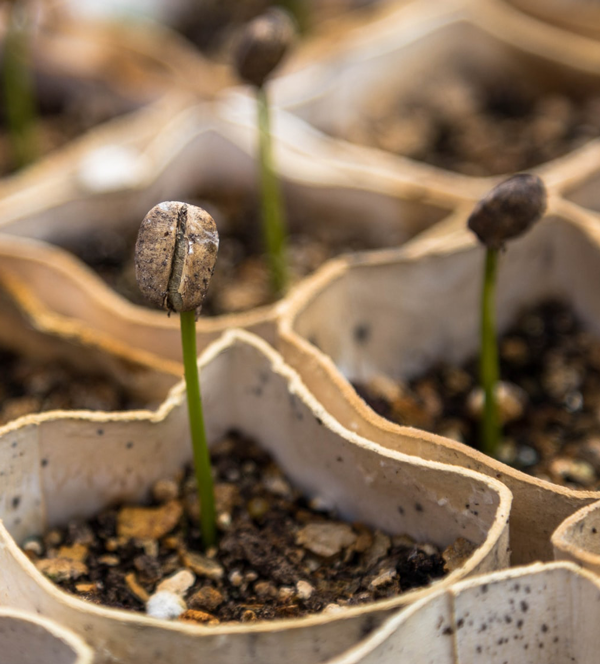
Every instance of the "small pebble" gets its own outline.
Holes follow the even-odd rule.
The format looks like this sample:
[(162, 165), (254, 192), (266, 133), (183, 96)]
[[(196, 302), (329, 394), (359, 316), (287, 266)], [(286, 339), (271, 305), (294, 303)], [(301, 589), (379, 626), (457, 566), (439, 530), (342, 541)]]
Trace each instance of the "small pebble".
[(218, 580), (222, 578), (224, 574), (224, 569), (217, 561), (213, 560), (206, 556), (196, 553), (187, 551), (182, 554), (181, 560), (184, 566), (190, 569), (199, 576), (208, 578), (212, 580)]
[(166, 578), (157, 585), (156, 590), (157, 592), (166, 591), (171, 592), (181, 596), (183, 596), (187, 591), (195, 582), (195, 575), (187, 569), (182, 569)]
[(316, 554), (323, 557), (330, 557), (336, 555), (343, 549), (352, 545), (356, 541), (357, 536), (349, 525), (340, 523), (310, 523), (299, 531), (296, 536), (296, 543)]
[(306, 581), (301, 580), (296, 583), (296, 594), (299, 599), (303, 600), (307, 600), (313, 595), (314, 589), (312, 585)]
[(138, 581), (136, 576), (134, 572), (131, 572), (125, 576), (125, 582), (128, 588), (133, 595), (138, 598), (141, 602), (145, 604), (151, 596), (145, 589)]
[(258, 597), (265, 598), (276, 598), (278, 594), (277, 588), (274, 585), (274, 584), (268, 581), (257, 581), (254, 585), (254, 590)]
[(218, 590), (210, 586), (201, 588), (189, 598), (188, 605), (193, 609), (202, 609), (208, 611), (214, 611), (223, 603), (224, 599), (223, 594)]
[(448, 572), (452, 572), (465, 564), (477, 548), (476, 545), (461, 537), (460, 537), (441, 553), (445, 563), (445, 570)]
[(174, 480), (168, 479), (159, 479), (154, 485), (152, 489), (152, 494), (155, 500), (160, 503), (166, 503), (179, 497), (179, 489), (177, 484)]
[(37, 557), (42, 556), (44, 548), (40, 539), (35, 537), (31, 537), (24, 542), (22, 546), (23, 550), (28, 554), (32, 554)]
[(388, 585), (392, 583), (394, 579), (398, 576), (398, 572), (395, 569), (391, 568), (383, 571), (369, 583), (369, 589), (377, 589)]
[(235, 587), (237, 587), (241, 586), (244, 580), (244, 578), (241, 572), (237, 570), (235, 570), (230, 573), (229, 578), (230, 583)]
[[(527, 393), (521, 388), (511, 383), (502, 381), (497, 384), (496, 395), (498, 406), (498, 413), (502, 423), (507, 423), (519, 419), (523, 416), (528, 400)], [(483, 413), (484, 395), (482, 388), (478, 387), (471, 391), (467, 400), (467, 407), (471, 415), (475, 419), (480, 419)]]
[(177, 618), (187, 609), (186, 604), (180, 596), (174, 593), (166, 591), (161, 591), (151, 595), (146, 604), (146, 613), (150, 616), (156, 618), (170, 620)]
[(324, 607), (322, 614), (324, 615), (337, 615), (345, 611), (344, 607), (334, 603), (331, 603)]
[(74, 580), (88, 573), (88, 568), (84, 563), (63, 558), (51, 558), (49, 559), (43, 559), (35, 562), (35, 566), (41, 573), (56, 582)]

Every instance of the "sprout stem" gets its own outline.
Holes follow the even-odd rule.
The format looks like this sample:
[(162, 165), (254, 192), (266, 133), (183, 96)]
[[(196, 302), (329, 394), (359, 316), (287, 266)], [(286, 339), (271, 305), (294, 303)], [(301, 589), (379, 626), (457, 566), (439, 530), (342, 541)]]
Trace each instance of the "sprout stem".
[(257, 88), (257, 97), (259, 136), (259, 153), (263, 218), (263, 234), (267, 251), (269, 265), (271, 286), (274, 293), (278, 295), (285, 293), (288, 287), (289, 279), (286, 257), (286, 229), (280, 184), (274, 170), (273, 165), (269, 107), (267, 94), (263, 85)]
[(31, 72), (30, 34), (28, 28), (28, 19), (22, 2), (15, 2), (10, 6), (7, 31), (5, 37), (3, 70), (2, 74), (7, 122), (15, 163), (19, 169), (35, 161), (39, 153), (36, 131), (36, 108), (33, 79)]
[(205, 550), (216, 545), (216, 517), (213, 482), (204, 422), (197, 361), (196, 342), (196, 311), (181, 311), (180, 316), (181, 334), (188, 409), (191, 436), (200, 507), (200, 526)]
[(499, 425), (496, 392), (499, 374), (498, 352), (496, 334), (495, 307), (495, 293), (498, 253), (497, 249), (487, 248), (486, 252), (484, 280), (483, 284), (481, 306), (481, 343), (480, 366), (480, 379), (484, 392), (484, 407), (482, 425), (482, 451), (491, 456), (496, 456), (499, 440)]

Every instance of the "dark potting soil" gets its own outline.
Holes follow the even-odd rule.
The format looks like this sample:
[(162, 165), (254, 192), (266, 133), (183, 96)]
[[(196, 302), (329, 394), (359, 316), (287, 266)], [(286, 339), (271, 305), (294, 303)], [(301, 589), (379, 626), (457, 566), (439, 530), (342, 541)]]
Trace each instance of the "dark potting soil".
[(183, 597), (179, 619), (208, 623), (296, 617), (323, 611), (334, 612), (346, 607), (388, 597), (432, 582), (463, 562), (476, 548), (461, 538), (442, 553), (430, 544), (418, 544), (406, 536), (389, 536), (358, 523), (347, 524), (300, 496), (267, 454), (249, 440), (237, 434), (229, 434), (212, 451), (219, 532), (218, 548), (201, 555), (196, 483), (188, 468), (177, 481), (163, 480), (154, 485), (152, 505), (148, 507), (122, 506), (108, 509), (87, 523), (71, 523), (66, 529), (49, 531), (43, 539), (26, 542), (23, 548), (41, 571), (69, 592), (102, 605), (144, 612), (146, 603), (156, 601), (156, 593), (168, 589)]
[(418, 90), (401, 96), (391, 93), (376, 97), (352, 125), (343, 132), (343, 137), (354, 142), (378, 148), (441, 168), (472, 176), (489, 176), (523, 171), (566, 154), (600, 135), (600, 96), (588, 95), (579, 99), (562, 92), (546, 92), (536, 88), (531, 79), (505, 72), (479, 76), (462, 71), (446, 72), (442, 75), (432, 75), (421, 82)]
[[(229, 198), (216, 199), (212, 202), (203, 200), (196, 202), (208, 210), (215, 219), (219, 233), (219, 250), (214, 274), (202, 307), (201, 316), (211, 316), (245, 311), (275, 302), (275, 298), (270, 287), (268, 265), (264, 252), (260, 221), (255, 200), (247, 197), (234, 195)], [(61, 244), (94, 270), (110, 287), (135, 304), (150, 306), (137, 287), (133, 257), (139, 224), (131, 224), (132, 232), (121, 232), (99, 229), (80, 238)], [(292, 284), (313, 272), (328, 259), (346, 252), (377, 248), (367, 244), (356, 236), (343, 239), (331, 235), (324, 223), (320, 232), (291, 232), (288, 245), (288, 262)], [(294, 221), (293, 228), (302, 229), (301, 219)]]
[[(557, 302), (547, 302), (522, 314), (514, 325), (500, 340), (500, 373), (505, 385), (499, 394), (500, 411), (505, 420), (499, 459), (537, 477), (574, 488), (600, 490), (600, 341), (585, 330), (567, 305)], [(479, 389), (477, 362), (473, 359), (461, 367), (440, 364), (406, 384), (397, 384), (383, 377), (355, 386), (359, 393), (375, 411), (384, 417), (400, 424), (417, 427), (455, 439), (478, 448), (482, 395)]]
[(25, 415), (52, 410), (76, 410), (117, 411), (137, 409), (144, 405), (128, 394), (126, 390), (107, 378), (83, 373), (65, 363), (57, 361), (47, 362), (26, 357), (0, 347), (0, 425)]

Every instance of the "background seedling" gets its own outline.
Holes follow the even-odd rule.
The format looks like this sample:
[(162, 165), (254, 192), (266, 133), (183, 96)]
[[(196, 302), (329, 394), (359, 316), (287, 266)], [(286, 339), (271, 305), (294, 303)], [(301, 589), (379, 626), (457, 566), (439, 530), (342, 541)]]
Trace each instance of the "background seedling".
[(489, 192), (475, 207), (468, 220), (468, 225), (486, 248), (486, 253), (481, 304), (480, 382), (484, 392), (484, 407), (482, 423), (482, 451), (492, 456), (496, 456), (499, 442), (499, 423), (496, 393), (499, 377), (499, 368), (496, 332), (495, 297), (498, 255), (507, 240), (520, 236), (530, 228), (545, 213), (547, 197), (544, 185), (539, 177), (528, 174), (518, 174), (503, 182)]
[(138, 235), (135, 252), (136, 276), (141, 292), (155, 305), (180, 314), (181, 334), (189, 419), (200, 508), (200, 521), (203, 543), (206, 549), (216, 545), (216, 522), (214, 492), (210, 460), (205, 430), (197, 362), (195, 323), (214, 270), (219, 241), (215, 223), (211, 216), (201, 208), (178, 202), (164, 202), (151, 209), (142, 222)]
[(16, 166), (21, 168), (33, 162), (37, 158), (39, 150), (37, 132), (37, 116), (33, 77), (31, 67), (31, 20), (25, 0), (15, 0), (6, 3), (7, 23), (3, 52), (2, 79), (7, 126)]
[(265, 84), (269, 76), (284, 56), (295, 35), (294, 24), (289, 14), (281, 8), (272, 8), (248, 24), (240, 40), (235, 57), (235, 64), (239, 77), (256, 88), (259, 137), (259, 154), (264, 242), (267, 252), (272, 290), (277, 295), (286, 292), (289, 282), (289, 274), (286, 258), (287, 232), (280, 184), (275, 171), (273, 163), (269, 105)]

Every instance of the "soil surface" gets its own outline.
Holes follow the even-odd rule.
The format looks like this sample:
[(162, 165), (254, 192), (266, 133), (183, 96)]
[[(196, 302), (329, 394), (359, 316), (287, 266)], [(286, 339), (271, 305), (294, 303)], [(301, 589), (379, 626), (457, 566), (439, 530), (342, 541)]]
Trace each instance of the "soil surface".
[[(270, 288), (268, 265), (264, 255), (260, 221), (256, 201), (242, 195), (214, 201), (194, 200), (194, 204), (202, 205), (214, 217), (219, 233), (219, 250), (214, 274), (202, 307), (201, 317), (241, 312), (272, 303), (277, 299)], [(134, 230), (127, 233), (100, 229), (81, 238), (61, 244), (94, 270), (110, 287), (135, 304), (151, 306), (143, 297), (137, 286), (133, 256), (139, 224), (129, 224)], [(346, 252), (377, 248), (366, 243), (356, 236), (342, 240), (331, 235), (324, 223), (319, 233), (291, 232), (288, 244), (288, 262), (292, 284), (313, 272), (328, 259)], [(302, 219), (296, 219), (290, 227), (302, 229)]]
[(95, 375), (85, 374), (62, 362), (45, 362), (28, 358), (0, 347), (0, 426), (24, 415), (53, 410), (77, 410), (116, 411), (129, 410), (141, 408), (144, 404), (136, 400), (121, 387), (107, 378)]
[(600, 135), (600, 96), (591, 95), (578, 99), (562, 92), (546, 92), (536, 88), (537, 81), (510, 73), (491, 72), (485, 77), (458, 70), (430, 76), (422, 81), (417, 90), (402, 95), (392, 92), (375, 97), (352, 125), (339, 134), (345, 139), (408, 157), (441, 168), (472, 176), (490, 176), (523, 171), (566, 154)]
[(71, 523), (66, 529), (49, 531), (42, 539), (31, 539), (22, 546), (41, 571), (69, 592), (99, 604), (146, 612), (159, 617), (214, 624), (221, 622), (297, 617), (316, 612), (337, 612), (346, 607), (396, 595), (404, 591), (429, 584), (463, 563), (476, 547), (461, 538), (443, 552), (428, 544), (417, 543), (406, 536), (389, 536), (359, 523), (341, 523), (335, 515), (324, 511), (318, 500), (307, 502), (290, 484), (269, 456), (248, 439), (231, 433), (212, 450), (219, 535), (218, 548), (202, 553), (195, 483), (188, 468), (177, 481), (163, 479), (154, 486), (151, 506), (121, 506), (106, 510), (88, 523)]
[[(548, 302), (522, 314), (516, 323), (499, 341), (502, 386), (498, 393), (500, 415), (504, 419), (503, 438), (498, 459), (537, 477), (577, 489), (600, 490), (600, 341), (584, 329), (570, 308), (560, 302)], [(360, 395), (382, 416), (400, 424), (417, 427), (455, 439), (477, 448), (483, 397), (478, 385), (477, 363), (475, 359), (460, 367), (439, 364), (425, 374), (405, 384), (398, 384), (382, 376), (356, 387)]]

